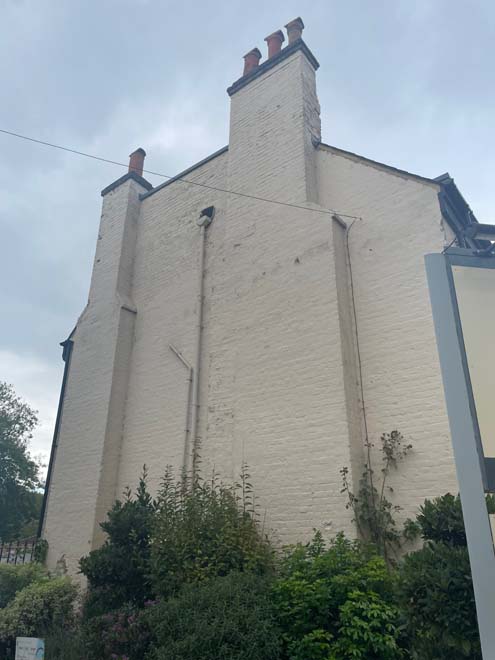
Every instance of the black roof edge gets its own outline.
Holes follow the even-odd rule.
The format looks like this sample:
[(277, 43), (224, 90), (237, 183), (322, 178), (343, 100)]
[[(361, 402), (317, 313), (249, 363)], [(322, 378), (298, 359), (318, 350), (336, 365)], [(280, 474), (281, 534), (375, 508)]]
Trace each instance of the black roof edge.
[(152, 184), (142, 177), (135, 172), (132, 171), (125, 174), (121, 177), (106, 187), (101, 191), (101, 196), (104, 196), (124, 183), (130, 179), (135, 181), (144, 187), (148, 191), (153, 188)]
[(226, 145), (183, 171), (147, 192), (140, 195), (140, 201), (152, 195), (160, 190), (185, 176), (205, 164), (212, 160), (218, 156), (228, 151), (229, 146)]
[(65, 393), (69, 371), (70, 361), (73, 345), (73, 340), (71, 339), (74, 334), (76, 328), (75, 327), (67, 339), (59, 344), (63, 347), (62, 359), (65, 362), (62, 381), (59, 397), (56, 418), (52, 440), (48, 469), (45, 484), (41, 509), (38, 523), (37, 538), (41, 538), (43, 530), (49, 493), (50, 489), (58, 442), (63, 406), (65, 398)]
[(479, 224), (476, 217), (455, 183), (455, 182), (448, 172), (433, 179), (442, 187), (438, 195), (441, 211), (443, 216), (456, 235), (457, 241), (460, 247), (475, 249), (483, 249), (491, 244), (487, 241), (472, 238), (466, 234), (466, 230), (473, 224)]
[(269, 70), (294, 53), (301, 50), (316, 71), (319, 67), (319, 63), (311, 51), (301, 37), (291, 44), (282, 49), (278, 54), (268, 59), (254, 69), (249, 73), (243, 76), (236, 81), (227, 89), (227, 93), (231, 96), (255, 79), (259, 77)]

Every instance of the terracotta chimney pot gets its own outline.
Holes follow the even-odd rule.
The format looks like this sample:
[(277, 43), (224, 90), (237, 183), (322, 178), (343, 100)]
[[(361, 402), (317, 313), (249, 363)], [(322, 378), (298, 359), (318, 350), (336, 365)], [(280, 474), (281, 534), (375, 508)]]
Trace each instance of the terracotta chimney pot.
[(247, 75), (249, 73), (258, 66), (262, 55), (258, 48), (255, 48), (250, 51), (244, 56), (244, 68), (243, 75)]
[(130, 154), (129, 166), (128, 171), (130, 172), (132, 171), (141, 176), (143, 175), (144, 162), (146, 154), (143, 148), (139, 148)]
[(285, 26), (288, 35), (288, 39), (289, 45), (293, 43), (297, 40), (302, 37), (302, 32), (304, 28), (304, 24), (301, 18), (299, 17), (286, 24)]
[(268, 45), (268, 59), (278, 54), (281, 50), (282, 44), (285, 39), (283, 32), (279, 30), (264, 38)]

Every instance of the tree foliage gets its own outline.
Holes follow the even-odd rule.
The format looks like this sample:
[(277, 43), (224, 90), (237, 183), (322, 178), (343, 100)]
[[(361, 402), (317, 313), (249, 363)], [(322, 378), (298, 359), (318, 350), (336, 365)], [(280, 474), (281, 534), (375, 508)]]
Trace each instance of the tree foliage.
[(37, 491), (40, 487), (39, 470), (40, 466), (30, 455), (28, 445), (38, 421), (36, 412), (17, 396), (12, 386), (0, 381), (0, 538), (4, 541), (11, 540), (30, 530), (25, 527), (38, 517), (40, 505), (40, 495)]

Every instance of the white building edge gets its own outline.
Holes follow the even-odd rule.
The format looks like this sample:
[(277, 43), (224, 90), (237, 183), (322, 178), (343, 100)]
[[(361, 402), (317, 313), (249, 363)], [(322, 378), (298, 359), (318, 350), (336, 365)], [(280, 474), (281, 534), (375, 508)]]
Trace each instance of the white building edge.
[(40, 530), (49, 545), (48, 566), (63, 560), (71, 574), (77, 574), (79, 558), (103, 542), (100, 521), (126, 486), (135, 487), (144, 463), (148, 467), (150, 488), (155, 491), (167, 465), (191, 470), (193, 449), (200, 445), (203, 472), (217, 471), (226, 482), (236, 480), (243, 463), (248, 464), (258, 502), (276, 539), (282, 543), (308, 539), (316, 528), (330, 536), (341, 530), (356, 535), (341, 487), (340, 467), (349, 467), (354, 489), (363, 471), (365, 433), (377, 445), (381, 434), (398, 428), (414, 449), (392, 476), (395, 500), (407, 517), (425, 499), (457, 488), (423, 261), (424, 253), (439, 251), (454, 240), (465, 243), (464, 228), (476, 220), (448, 174), (433, 180), (396, 169), (322, 143), (315, 75), (318, 63), (301, 37), (302, 20), (288, 23), (289, 44), (282, 49), (282, 31), (267, 37), (270, 57), (261, 64), (257, 48), (245, 56), (245, 74), (229, 88), (231, 105), (229, 145), (155, 189), (143, 177), (144, 150), (133, 152), (128, 173), (102, 191), (103, 205), (88, 303), (64, 347), (65, 369)]

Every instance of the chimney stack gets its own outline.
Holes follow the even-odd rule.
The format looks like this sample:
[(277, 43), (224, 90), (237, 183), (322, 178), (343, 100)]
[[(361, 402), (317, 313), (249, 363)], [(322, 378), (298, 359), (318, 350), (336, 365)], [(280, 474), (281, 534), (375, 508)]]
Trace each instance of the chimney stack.
[(286, 24), (285, 26), (288, 36), (288, 41), (289, 45), (290, 45), (302, 37), (302, 32), (304, 28), (304, 24), (301, 18), (299, 17)]
[(268, 59), (278, 54), (281, 50), (282, 44), (285, 38), (281, 30), (279, 30), (264, 38), (268, 45)]
[(139, 148), (131, 153), (129, 157), (130, 158), (128, 172), (134, 172), (142, 177), (143, 173), (144, 163), (146, 153), (143, 148)]
[(262, 56), (258, 48), (255, 48), (250, 51), (244, 56), (244, 68), (243, 75), (247, 75), (249, 73), (259, 65), (259, 62)]

